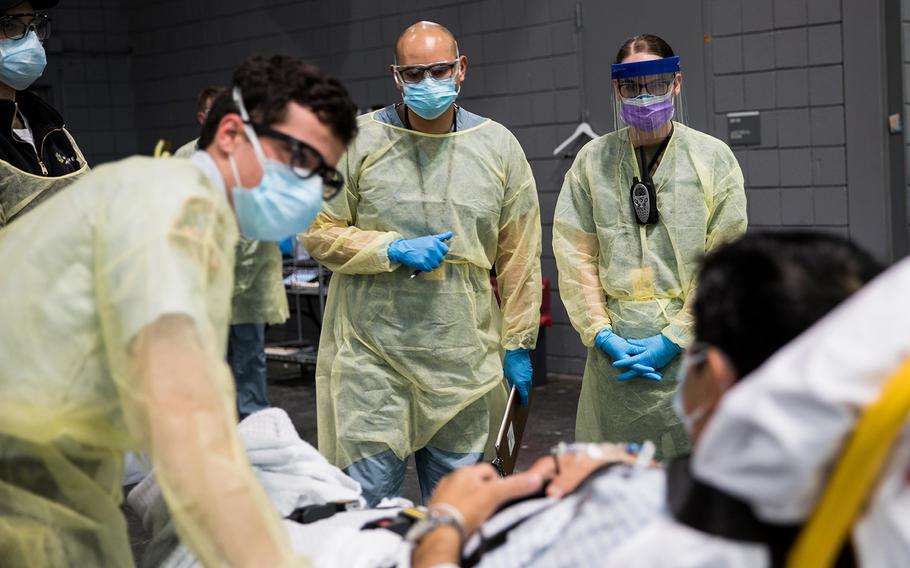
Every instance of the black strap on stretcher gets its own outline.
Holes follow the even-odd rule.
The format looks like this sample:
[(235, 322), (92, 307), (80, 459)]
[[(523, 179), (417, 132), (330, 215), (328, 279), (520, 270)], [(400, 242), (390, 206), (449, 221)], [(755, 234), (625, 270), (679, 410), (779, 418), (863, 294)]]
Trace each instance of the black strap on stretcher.
[[(784, 568), (789, 552), (802, 528), (802, 524), (774, 524), (763, 521), (756, 516), (748, 503), (695, 479), (690, 470), (690, 455), (671, 460), (667, 467), (667, 490), (668, 508), (676, 521), (700, 532), (734, 541), (764, 544), (769, 548), (772, 568)], [(833, 568), (852, 568), (857, 565), (852, 545), (848, 540)]]
[(347, 503), (324, 503), (326, 504), (311, 505), (296, 509), (284, 518), (302, 524), (309, 524), (314, 522), (332, 517), (337, 513), (347, 510)]
[(360, 530), (366, 530), (385, 529), (397, 534), (403, 538), (414, 524), (426, 517), (426, 514), (422, 511), (412, 507), (401, 510), (395, 517), (386, 517), (369, 522), (362, 526)]

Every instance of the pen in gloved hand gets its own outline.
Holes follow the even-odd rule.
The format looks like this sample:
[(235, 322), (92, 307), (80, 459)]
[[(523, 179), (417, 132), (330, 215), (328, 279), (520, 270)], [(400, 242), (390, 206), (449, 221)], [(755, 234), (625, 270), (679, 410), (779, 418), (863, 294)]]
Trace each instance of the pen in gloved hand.
[[(449, 248), (447, 245), (443, 244), (443, 249), (442, 257), (434, 267), (432, 264), (430, 270), (426, 270), (422, 268), (418, 268), (413, 271), (409, 277), (409, 279), (413, 279), (422, 272), (429, 272), (436, 269), (445, 262), (445, 258), (448, 252)], [(451, 232), (448, 232), (437, 235), (432, 235), (442, 243), (450, 240), (453, 236)]]

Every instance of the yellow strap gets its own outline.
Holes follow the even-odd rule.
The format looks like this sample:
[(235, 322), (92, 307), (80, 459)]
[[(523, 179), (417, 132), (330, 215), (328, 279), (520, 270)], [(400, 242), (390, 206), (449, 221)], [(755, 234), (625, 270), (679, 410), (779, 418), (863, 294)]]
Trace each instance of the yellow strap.
[(821, 568), (833, 565), (850, 531), (871, 494), (895, 442), (910, 414), (910, 360), (906, 360), (896, 375), (889, 379), (877, 401), (866, 408), (837, 465), (830, 481), (818, 505), (800, 534), (788, 558), (788, 568), (815, 567)]
[(154, 148), (153, 155), (156, 158), (166, 158), (171, 156), (171, 145), (170, 141), (163, 139), (159, 139)]

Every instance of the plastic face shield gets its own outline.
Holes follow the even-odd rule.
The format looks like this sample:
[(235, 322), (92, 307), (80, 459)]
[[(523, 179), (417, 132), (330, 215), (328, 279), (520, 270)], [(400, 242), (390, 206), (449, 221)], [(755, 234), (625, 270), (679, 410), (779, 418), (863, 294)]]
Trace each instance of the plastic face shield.
[(660, 140), (669, 133), (670, 121), (686, 124), (687, 120), (682, 90), (675, 94), (677, 85), (681, 81), (679, 57), (672, 57), (612, 65), (614, 124), (616, 130), (631, 126), (635, 138)]

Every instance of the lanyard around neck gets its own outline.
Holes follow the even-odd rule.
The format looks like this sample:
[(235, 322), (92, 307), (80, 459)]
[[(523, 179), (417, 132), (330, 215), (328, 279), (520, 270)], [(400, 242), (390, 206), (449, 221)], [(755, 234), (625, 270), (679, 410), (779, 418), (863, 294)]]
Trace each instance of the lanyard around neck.
[(639, 161), (641, 170), (640, 173), (643, 179), (651, 179), (656, 166), (666, 149), (673, 133), (672, 130), (661, 143), (653, 157), (651, 159), (646, 169), (645, 170), (644, 155), (644, 147), (639, 147), (638, 152)]

